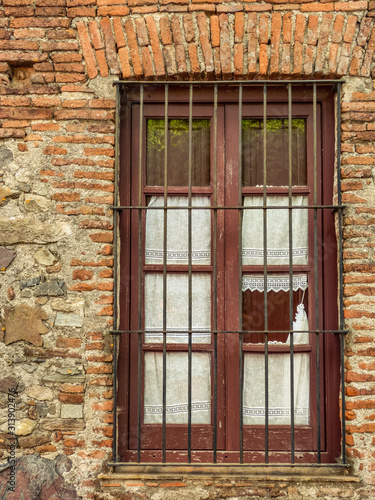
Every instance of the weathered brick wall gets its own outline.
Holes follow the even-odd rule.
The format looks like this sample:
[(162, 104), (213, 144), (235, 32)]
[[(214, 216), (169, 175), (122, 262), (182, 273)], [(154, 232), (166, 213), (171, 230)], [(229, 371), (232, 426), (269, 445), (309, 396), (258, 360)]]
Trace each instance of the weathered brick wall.
[[(285, 1), (279, 0), (238, 2), (181, 0), (0, 0), (0, 270), (1, 276), (0, 303), (3, 328), (0, 346), (0, 472), (10, 453), (7, 416), (9, 391), (16, 390), (16, 432), (18, 439), (17, 493), (6, 493), (7, 469), (0, 473), (0, 498), (19, 499), (21, 490), (31, 491), (30, 498), (254, 498), (314, 498), (371, 498), (375, 496), (375, 398), (374, 299), (375, 197), (374, 178), (375, 150), (375, 91), (373, 86), (375, 41), (375, 1)], [(346, 204), (344, 235), (345, 315), (348, 332), (346, 356), (348, 457), (358, 482), (283, 479), (256, 481), (233, 479), (189, 480), (189, 476), (113, 481), (110, 476), (99, 483), (97, 474), (106, 472), (106, 461), (111, 457), (113, 388), (111, 327), (113, 310), (113, 222), (112, 218), (115, 127), (115, 91), (111, 83), (118, 79), (144, 79), (323, 78), (344, 77), (342, 111), (342, 179), (343, 200)]]

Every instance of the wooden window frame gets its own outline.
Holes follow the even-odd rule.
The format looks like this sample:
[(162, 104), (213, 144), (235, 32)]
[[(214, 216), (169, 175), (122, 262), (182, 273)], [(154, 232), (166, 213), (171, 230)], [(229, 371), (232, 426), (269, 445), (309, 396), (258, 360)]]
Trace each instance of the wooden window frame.
[[(136, 431), (138, 400), (141, 390), (131, 390), (131, 365), (139, 356), (139, 335), (135, 341), (136, 333), (122, 334), (118, 363), (118, 399), (119, 449), (121, 462), (187, 462), (187, 451), (174, 447), (177, 437), (187, 442), (187, 429), (167, 425), (166, 454), (155, 448), (141, 445), (141, 450), (136, 450), (140, 430)], [(323, 365), (320, 376), (321, 394), (321, 425), (319, 463), (333, 463), (340, 451), (339, 396), (339, 359), (337, 335), (318, 334)], [(264, 433), (259, 427), (244, 429), (244, 450), (241, 458), (239, 450), (240, 435), (238, 395), (231, 401), (231, 390), (227, 394), (219, 393), (217, 400), (217, 420), (226, 433), (218, 433), (216, 438), (217, 450), (216, 461), (223, 463), (264, 463)], [(120, 260), (121, 264), (120, 321), (122, 331), (136, 331), (138, 327), (137, 297), (139, 292), (136, 271), (144, 234), (138, 239), (137, 210), (121, 212), (120, 231), (122, 242)], [(139, 148), (139, 92), (129, 92), (121, 111), (120, 204), (126, 206), (141, 204), (145, 207), (145, 199), (139, 203), (138, 163), (140, 153), (145, 159), (145, 144)], [(238, 89), (224, 89), (218, 95), (217, 132), (226, 141), (218, 141), (216, 154), (217, 170), (217, 185), (225, 186), (225, 190), (218, 190), (218, 205), (233, 205), (238, 197), (238, 182), (233, 182), (231, 191), (225, 176), (224, 155), (232, 159), (234, 176), (238, 170), (235, 165), (238, 160), (238, 139), (230, 141), (225, 135), (232, 129), (233, 116), (238, 117)], [(317, 89), (316, 100), (319, 126), (318, 143), (318, 161), (321, 184), (318, 188), (322, 205), (332, 205), (334, 174), (334, 100), (331, 87)], [(323, 330), (337, 331), (337, 278), (331, 275), (337, 264), (336, 242), (332, 214), (324, 208), (318, 233), (324, 242), (324, 256), (318, 274), (322, 279), (319, 288), (319, 298), (324, 305), (320, 320)], [(225, 256), (233, 251), (228, 245), (231, 239), (226, 237), (226, 241), (218, 251), (218, 331), (238, 330), (238, 315), (234, 312), (239, 310), (238, 281), (230, 278), (238, 273), (239, 265), (238, 256), (225, 263)], [(218, 378), (226, 379), (226, 387), (239, 386), (238, 374), (227, 370), (239, 357), (237, 346), (226, 351), (223, 346), (231, 336), (236, 337), (233, 345), (238, 344), (238, 334), (227, 334), (226, 340), (219, 335), (218, 342), (219, 356), (228, 357), (218, 363)], [(244, 89), (242, 97), (242, 116), (262, 117), (263, 87)], [(144, 94), (143, 116), (162, 116), (165, 95), (163, 87), (156, 85)], [(291, 437), (283, 425), (278, 429), (271, 429), (270, 441), (286, 443), (285, 451), (270, 448), (269, 461), (291, 463), (290, 451), (287, 447)], [(194, 118), (206, 118), (209, 109), (213, 120), (212, 89), (203, 87), (194, 91)], [(293, 109), (301, 109), (300, 115), (312, 118), (312, 90), (297, 85), (293, 90)], [(169, 92), (169, 116), (186, 117), (187, 90), (177, 86)], [(268, 89), (267, 102), (285, 116), (288, 99), (286, 85)], [(214, 462), (212, 451), (213, 432), (202, 429), (202, 452), (193, 454), (191, 461)], [(308, 438), (312, 443), (308, 451), (296, 449), (293, 463), (317, 463), (316, 443), (317, 435), (316, 429)], [(239, 211), (231, 210), (225, 215), (218, 213), (218, 234), (227, 227), (235, 227)], [(147, 424), (150, 442), (160, 441), (160, 426)], [(142, 196), (163, 193), (163, 188), (142, 188)], [(213, 195), (212, 187), (192, 188), (192, 195), (201, 193)], [(313, 181), (310, 176), (307, 188), (294, 188), (293, 193), (308, 194)], [(243, 194), (260, 195), (261, 188), (242, 188)], [(197, 429), (193, 426), (191, 448), (196, 451), (199, 446), (194, 438)], [(186, 189), (170, 188), (168, 194), (187, 194)], [(285, 194), (285, 188), (269, 188), (269, 194)], [(333, 355), (338, 370), (328, 370), (328, 363)], [(251, 451), (246, 451), (246, 443), (249, 438), (255, 445)], [(310, 134), (308, 140), (308, 155), (313, 154)], [(212, 352), (212, 344), (198, 350)], [(260, 268), (247, 268), (247, 272), (259, 272)], [(310, 230), (309, 249), (313, 246)], [(311, 405), (311, 416), (314, 421), (314, 409)], [(212, 273), (211, 266), (203, 270)], [(176, 267), (168, 270), (184, 271)], [(300, 271), (312, 271), (306, 267)], [(251, 106), (252, 113), (245, 111)], [(314, 386), (309, 392), (314, 395)], [(134, 370), (139, 373), (137, 363)], [(187, 351), (179, 346), (178, 350)]]

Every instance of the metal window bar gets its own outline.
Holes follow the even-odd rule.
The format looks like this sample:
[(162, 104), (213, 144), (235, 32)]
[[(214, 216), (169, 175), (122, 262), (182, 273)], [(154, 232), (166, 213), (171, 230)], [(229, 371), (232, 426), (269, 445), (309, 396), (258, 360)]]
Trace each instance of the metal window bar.
[(264, 298), (264, 322), (265, 366), (264, 377), (265, 381), (265, 464), (268, 464), (269, 460), (269, 364), (268, 341), (268, 302), (267, 283), (268, 279), (267, 258), (267, 192), (267, 85), (264, 83), (263, 90), (263, 243), (264, 265), (264, 287), (265, 293), (263, 294)]
[[(239, 276), (239, 309), (238, 313), (239, 317), (239, 329), (241, 332), (239, 335), (239, 403), (239, 419), (240, 431), (239, 436), (240, 440), (239, 444), (240, 450), (240, 463), (243, 463), (243, 429), (243, 375), (243, 368), (244, 362), (243, 358), (242, 307), (242, 234), (243, 214), (243, 210), (241, 209), (238, 214), (238, 244)], [(238, 103), (238, 120), (239, 124), (238, 137), (238, 200), (239, 205), (242, 205), (242, 141), (242, 97), (242, 84), (239, 84)]]
[(188, 462), (191, 463), (192, 413), (192, 333), (192, 135), (193, 113), (193, 86), (189, 84), (189, 109), (188, 156)]
[[(213, 305), (214, 349), (213, 372), (214, 379), (213, 394), (213, 463), (216, 464), (217, 460), (217, 374), (218, 352), (217, 323), (217, 224), (217, 212), (216, 208), (213, 212), (213, 240), (212, 244), (213, 254), (212, 258), (213, 268)], [(217, 121), (218, 99), (218, 85), (215, 83), (213, 101), (214, 105), (213, 128), (214, 153), (213, 166), (213, 206), (217, 208), (217, 161), (218, 125)]]
[[(142, 407), (142, 386), (141, 382), (142, 378), (142, 333), (138, 333), (138, 355), (137, 366), (138, 370), (137, 379), (137, 455), (137, 461), (141, 463), (141, 429)], [(140, 88), (139, 123), (139, 152), (138, 175), (138, 202), (142, 207), (143, 191), (142, 193), (143, 181), (142, 175), (143, 141), (143, 117), (144, 95), (144, 88), (142, 84)], [(142, 289), (141, 285), (142, 281), (142, 266), (143, 262), (142, 251), (138, 257), (138, 326), (139, 330), (142, 330)], [(138, 248), (142, 249), (142, 221), (143, 213), (142, 209), (138, 209)]]
[[(347, 332), (344, 328), (343, 307), (342, 225), (343, 209), (340, 188), (340, 154), (337, 150), (337, 171), (338, 201), (336, 205), (318, 205), (317, 194), (317, 99), (316, 94), (318, 85), (332, 83), (337, 87), (337, 127), (336, 134), (337, 144), (340, 145), (340, 116), (341, 82), (332, 80), (310, 82), (298, 81), (284, 81), (281, 85), (288, 85), (289, 190), (289, 205), (284, 207), (278, 206), (271, 209), (289, 209), (289, 255), (290, 301), (290, 330), (286, 332), (290, 334), (291, 386), (291, 463), (294, 464), (294, 428), (293, 329), (293, 296), (292, 292), (293, 273), (292, 240), (292, 210), (297, 209), (314, 209), (314, 261), (315, 283), (317, 288), (317, 213), (329, 208), (338, 209), (339, 249), (339, 289), (340, 309), (339, 328), (335, 330), (319, 330), (319, 304), (316, 304), (316, 329), (311, 331), (316, 333), (317, 395), (317, 417), (318, 421), (317, 444), (317, 462), (322, 466), (320, 456), (321, 451), (320, 434), (319, 338), (321, 334), (338, 333), (340, 338), (342, 417), (343, 434), (342, 439), (342, 461), (345, 465), (345, 395), (343, 363), (344, 359), (344, 337)], [(141, 228), (142, 224), (143, 211), (152, 208), (143, 205), (142, 179), (143, 105), (144, 88), (148, 83), (117, 82), (116, 154), (115, 173), (114, 238), (115, 277), (114, 282), (114, 321), (111, 333), (115, 335), (114, 344), (114, 376), (117, 381), (117, 355), (119, 334), (138, 334), (138, 347), (138, 390), (141, 385), (142, 375), (142, 318), (138, 318), (138, 330), (119, 329), (118, 316), (119, 312), (117, 307), (119, 288), (118, 277), (119, 267), (117, 247), (118, 241), (118, 214), (122, 209), (138, 210), (138, 218)], [(213, 206), (207, 208), (213, 211), (213, 287), (214, 313), (212, 334), (214, 334), (214, 371), (213, 448), (213, 461), (216, 466), (225, 465), (217, 463), (217, 334), (238, 333), (240, 341), (240, 391), (241, 395), (240, 440), (240, 463), (243, 463), (243, 368), (243, 334), (247, 333), (241, 328), (236, 332), (217, 329), (217, 270), (216, 251), (217, 217), (218, 210), (239, 210), (240, 220), (244, 209), (251, 209), (257, 207), (242, 207), (242, 190), (240, 174), (239, 206), (217, 206), (217, 115), (219, 82), (189, 82), (189, 192), (188, 196), (189, 268), (189, 322), (187, 331), (189, 338), (189, 382), (188, 462), (191, 463), (191, 412), (192, 300), (191, 224), (192, 144), (192, 123), (193, 117), (192, 104), (193, 86), (210, 84), (214, 89), (214, 176)], [(314, 189), (312, 206), (293, 207), (292, 198), (292, 85), (313, 85)], [(139, 86), (140, 117), (139, 146), (139, 206), (121, 206), (118, 199), (119, 189), (119, 118), (122, 90), (120, 85)], [(182, 85), (174, 82), (159, 82), (165, 88), (165, 112), (164, 201), (164, 242), (163, 271), (163, 440), (162, 461), (166, 464), (166, 344), (167, 322), (166, 312), (167, 272), (167, 213), (170, 208), (177, 209), (182, 207), (167, 206), (168, 172), (168, 85)], [(239, 92), (239, 162), (241, 171), (242, 131), (242, 85), (263, 85), (263, 146), (264, 150), (263, 163), (263, 180), (264, 250), (267, 248), (267, 193), (266, 189), (267, 171), (266, 149), (267, 121), (267, 86), (280, 85), (280, 81), (272, 81), (241, 82), (222, 82), (229, 86), (237, 85)], [(264, 308), (265, 320), (263, 333), (265, 341), (265, 397), (266, 401), (265, 422), (265, 463), (269, 464), (268, 419), (268, 316), (267, 293), (264, 293)], [(137, 428), (137, 462), (141, 462), (141, 395), (138, 391)], [(112, 465), (122, 464), (118, 461), (117, 440), (117, 412), (115, 398), (114, 413), (114, 440)], [(267, 284), (267, 252), (264, 251), (264, 283)], [(138, 311), (142, 310), (141, 278), (139, 284)], [(140, 255), (138, 273), (142, 273), (142, 261)], [(242, 273), (240, 264), (240, 278), (242, 281)], [(314, 291), (316, 300), (318, 289)], [(141, 240), (138, 248), (142, 248)]]
[(294, 353), (293, 320), (293, 221), (293, 207), (292, 178), (292, 86), (289, 82), (288, 87), (288, 200), (289, 204), (288, 215), (289, 237), (289, 312), (290, 344), (290, 393), (291, 419), (290, 423), (291, 433), (291, 463), (294, 464), (295, 458), (295, 442), (294, 409)]
[[(318, 246), (317, 242), (318, 236), (318, 213), (317, 209), (314, 209), (314, 268), (315, 290), (315, 303), (316, 353), (316, 395), (317, 428), (317, 462), (321, 463), (321, 429), (320, 406), (320, 347), (319, 322), (318, 273)], [(317, 206), (317, 185), (318, 181), (317, 162), (317, 103), (316, 86), (314, 83), (313, 88), (313, 170), (314, 177), (313, 186), (313, 204)]]
[(164, 216), (163, 253), (163, 378), (162, 401), (162, 460), (164, 464), (166, 461), (166, 401), (167, 377), (166, 369), (167, 357), (167, 351), (166, 353), (167, 343), (167, 231), (168, 233), (167, 224), (168, 210), (167, 206), (168, 184), (168, 138), (169, 118), (168, 114), (169, 104), (169, 86), (165, 84), (165, 97), (164, 120), (164, 202), (164, 208), (163, 212)]
[(345, 384), (344, 361), (345, 338), (344, 331), (344, 315), (343, 278), (343, 212), (341, 186), (341, 152), (340, 148), (341, 142), (341, 83), (338, 83), (337, 87), (336, 108), (337, 118), (336, 116), (337, 128), (336, 134), (337, 140), (337, 156), (336, 160), (337, 164), (337, 184), (338, 214), (338, 249), (339, 271), (339, 281), (338, 285), (339, 289), (339, 313), (340, 347), (341, 382), (341, 404), (342, 411), (341, 415), (342, 431), (342, 458), (343, 464), (346, 464), (346, 440), (345, 442), (346, 431), (345, 412), (346, 414), (345, 395)]
[[(113, 221), (114, 243), (113, 247), (114, 265), (113, 286), (114, 290), (113, 313), (113, 329), (116, 330), (119, 328), (118, 313), (118, 296), (119, 298), (118, 287), (119, 283), (118, 276), (118, 260), (119, 262), (118, 253), (118, 231), (119, 211), (114, 209), (113, 214)], [(116, 86), (116, 119), (115, 156), (115, 170), (114, 174), (115, 178), (114, 195), (114, 203), (119, 204), (119, 169), (120, 147), (120, 114), (121, 90), (119, 86)], [(113, 430), (112, 453), (113, 460), (118, 460), (117, 445), (117, 376), (114, 380), (113, 401)], [(118, 335), (113, 335), (113, 349), (114, 369), (115, 375), (117, 371), (118, 346), (120, 338)]]

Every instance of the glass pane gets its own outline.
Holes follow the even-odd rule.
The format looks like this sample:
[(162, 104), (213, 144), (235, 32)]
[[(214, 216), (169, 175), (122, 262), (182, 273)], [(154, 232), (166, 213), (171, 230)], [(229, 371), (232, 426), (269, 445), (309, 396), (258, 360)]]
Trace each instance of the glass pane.
[[(187, 331), (189, 326), (188, 305), (189, 301), (188, 280), (188, 274), (175, 274), (169, 273), (167, 277), (166, 311), (167, 315), (167, 343), (188, 343), (188, 335)], [(210, 331), (211, 327), (211, 279), (208, 274), (194, 273), (192, 277), (192, 343), (210, 343), (211, 339)], [(163, 275), (159, 273), (148, 273), (145, 278), (145, 326), (146, 332), (145, 343), (161, 343), (163, 339)]]
[[(267, 119), (266, 155), (267, 169), (267, 186), (289, 186), (289, 152), (288, 119)], [(242, 181), (244, 186), (263, 186), (263, 119), (243, 119), (242, 124)], [(292, 186), (305, 186), (307, 182), (306, 137), (306, 119), (292, 119)]]
[[(274, 343), (289, 343), (289, 333), (272, 333), (272, 331), (279, 330), (290, 330), (289, 307), (289, 291), (279, 291), (269, 290), (267, 296), (268, 326), (268, 330), (271, 331), (268, 335), (268, 341)], [(257, 331), (261, 331), (265, 329), (264, 318), (264, 291), (246, 289), (243, 293), (242, 310), (243, 330)], [(297, 307), (303, 299), (303, 304), (307, 312), (307, 294), (300, 289), (293, 292), (293, 320), (296, 321)], [(244, 333), (244, 342), (249, 343), (264, 343), (264, 333)], [(301, 343), (300, 340), (304, 343), (308, 343), (308, 334), (300, 333), (294, 333), (293, 336), (294, 343)], [(294, 326), (294, 330), (308, 329), (308, 325), (304, 324), (302, 327), (300, 322)]]
[[(292, 410), (294, 414), (294, 424), (299, 425), (308, 425), (310, 421), (310, 388), (309, 353), (297, 353), (293, 355), (294, 368), (293, 372), (294, 384), (294, 405), (291, 409), (290, 384), (290, 354), (273, 353), (268, 356), (268, 416), (270, 425), (290, 425)], [(265, 425), (265, 358), (264, 354), (249, 353), (244, 355), (243, 409), (244, 425)]]
[[(251, 207), (243, 211), (242, 242), (242, 249), (243, 265), (264, 265), (264, 243), (263, 239), (264, 221), (263, 196), (244, 196), (244, 207)], [(289, 208), (268, 208), (267, 213), (267, 265), (289, 265)], [(292, 249), (293, 265), (308, 265), (308, 209), (295, 208), (292, 215)], [(284, 207), (289, 205), (288, 196), (267, 196), (267, 207)], [(293, 196), (292, 206), (300, 207), (307, 206), (307, 196)]]
[[(211, 210), (198, 208), (211, 206), (209, 197), (193, 196), (192, 201), (192, 206), (191, 225), (192, 248), (191, 261), (193, 265), (209, 265), (211, 261)], [(146, 231), (145, 264), (163, 264), (164, 250), (164, 198), (160, 196), (152, 196), (149, 202), (146, 218)], [(188, 227), (188, 209), (169, 209), (167, 213), (167, 264), (175, 264), (188, 265), (189, 261), (188, 248), (188, 238), (189, 234)], [(188, 206), (188, 198), (180, 196), (167, 197), (167, 206), (184, 207)]]
[[(188, 353), (168, 352), (166, 356), (166, 423), (183, 424), (188, 424)], [(192, 353), (192, 394), (191, 415), (193, 424), (209, 424), (211, 420), (211, 390), (210, 357), (209, 353)], [(162, 424), (163, 406), (163, 354), (148, 352), (145, 356), (144, 423)]]
[[(189, 119), (171, 119), (168, 124), (168, 186), (188, 186), (189, 182)], [(147, 119), (146, 178), (147, 186), (164, 186), (165, 147), (165, 119)], [(210, 120), (206, 119), (196, 120), (192, 124), (192, 186), (208, 186), (210, 182)]]

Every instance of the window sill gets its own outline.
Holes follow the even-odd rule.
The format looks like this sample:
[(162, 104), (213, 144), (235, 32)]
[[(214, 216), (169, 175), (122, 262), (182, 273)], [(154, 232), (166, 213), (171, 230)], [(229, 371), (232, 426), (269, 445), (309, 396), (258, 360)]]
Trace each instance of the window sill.
[(270, 481), (295, 482), (322, 482), (357, 483), (361, 480), (350, 473), (349, 467), (342, 465), (306, 466), (302, 465), (262, 466), (255, 465), (223, 466), (181, 464), (177, 465), (167, 464), (168, 465), (157, 464), (129, 465), (115, 465), (113, 473), (104, 473), (99, 476), (99, 480), (104, 484), (108, 482), (139, 481), (174, 481), (190, 482), (199, 481), (229, 481), (234, 485), (239, 485), (245, 482), (266, 482)]

